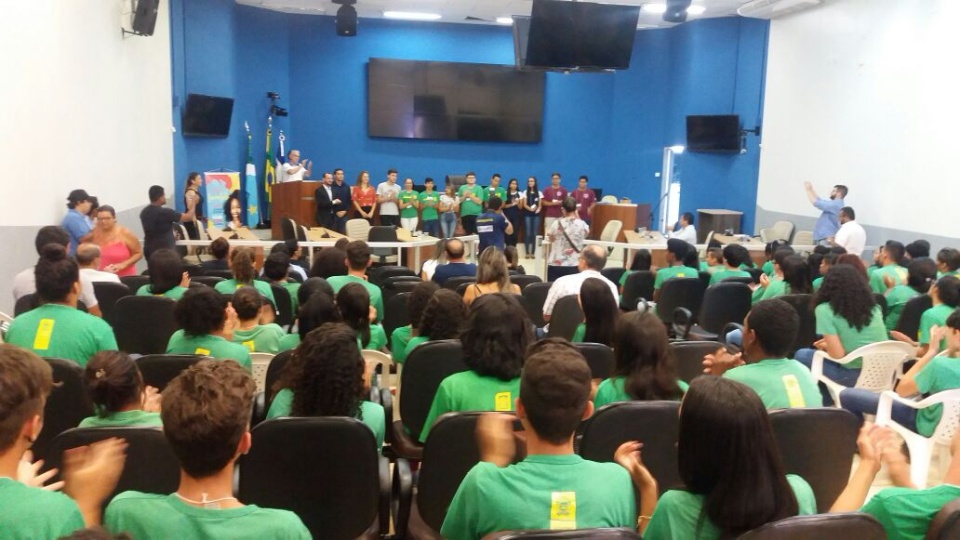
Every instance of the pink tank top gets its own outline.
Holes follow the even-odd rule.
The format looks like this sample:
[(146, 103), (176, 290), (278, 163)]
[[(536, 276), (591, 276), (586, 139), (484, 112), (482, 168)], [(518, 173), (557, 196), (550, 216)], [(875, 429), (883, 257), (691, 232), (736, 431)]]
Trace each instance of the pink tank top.
[[(105, 246), (101, 246), (101, 260), (100, 269), (104, 270), (108, 265), (121, 263), (130, 258), (131, 253), (124, 241), (119, 241)], [(136, 269), (134, 264), (117, 273), (120, 276), (129, 276), (136, 275)]]

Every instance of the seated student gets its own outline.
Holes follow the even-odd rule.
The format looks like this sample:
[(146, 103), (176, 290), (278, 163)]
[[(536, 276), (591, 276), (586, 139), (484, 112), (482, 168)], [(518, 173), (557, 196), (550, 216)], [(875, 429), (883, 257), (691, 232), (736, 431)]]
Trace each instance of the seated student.
[(780, 240), (775, 240), (766, 244), (764, 250), (764, 254), (766, 260), (762, 267), (762, 272), (769, 277), (773, 277), (775, 272), (774, 263), (774, 256), (779, 249), (787, 249), (793, 252), (793, 249), (788, 242)]
[(254, 254), (251, 248), (242, 247), (234, 249), (230, 257), (230, 268), (234, 278), (220, 282), (215, 285), (215, 291), (224, 294), (232, 294), (241, 287), (246, 286), (253, 287), (269, 300), (275, 308), (276, 302), (270, 284), (256, 279), (256, 271), (254, 265)]
[(181, 258), (173, 249), (159, 249), (152, 253), (148, 262), (148, 272), (151, 283), (141, 286), (136, 292), (137, 296), (161, 296), (175, 300), (179, 300), (188, 289), (190, 285), (190, 277), (183, 269)]
[(95, 414), (82, 420), (78, 427), (162, 426), (160, 415), (160, 394), (156, 388), (145, 386), (142, 376), (135, 361), (126, 353), (119, 351), (106, 351), (95, 354), (84, 369), (83, 381), (88, 395), (94, 406)]
[(30, 448), (39, 435), (43, 426), (44, 405), (53, 385), (51, 366), (30, 351), (7, 344), (0, 344), (0, 386), (3, 390), (0, 402), (0, 511), (0, 535), (5, 539), (57, 538), (100, 523), (101, 504), (113, 490), (123, 469), (126, 445), (120, 439), (111, 439), (85, 447), (71, 450), (65, 455), (63, 477), (66, 483), (59, 493), (55, 484), (44, 489), (43, 484), (55, 474), (56, 470), (35, 476), (43, 462), (31, 465), (32, 456)]
[(289, 272), (294, 268), (299, 269), (299, 266), (291, 265), (289, 256), (282, 252), (277, 252), (270, 254), (264, 262), (263, 269), (263, 276), (268, 280), (271, 285), (276, 285), (285, 289), (288, 293), (291, 300), (291, 305), (292, 313), (296, 314), (299, 306), (298, 301), (298, 293), (301, 283), (289, 279)]
[(425, 281), (418, 284), (411, 292), (406, 304), (407, 317), (409, 325), (396, 328), (390, 336), (390, 347), (393, 360), (400, 363), (404, 362), (406, 358), (406, 348), (411, 339), (420, 335), (420, 327), (423, 312), (434, 293), (439, 290), (439, 286), (431, 281)]
[(170, 383), (163, 392), (162, 415), (165, 436), (181, 465), (181, 478), (177, 492), (167, 495), (127, 491), (116, 496), (106, 508), (104, 523), (112, 533), (126, 532), (139, 539), (159, 536), (183, 539), (225, 538), (240, 539), (280, 538), (308, 539), (312, 536), (293, 512), (243, 505), (232, 493), (236, 460), (251, 448), (250, 422), (255, 385), (253, 379), (234, 362), (201, 361), (183, 372)]
[(504, 248), (503, 253), (507, 261), (510, 274), (526, 275), (526, 272), (523, 266), (519, 264), (519, 254), (517, 248), (511, 245), (509, 245)]
[(447, 261), (445, 264), (438, 264), (434, 270), (431, 279), (437, 284), (442, 286), (448, 278), (463, 276), (476, 276), (477, 270), (476, 264), (467, 262), (465, 256), (465, 248), (463, 242), (456, 238), (446, 239), (445, 248), (445, 253)]
[(527, 346), (533, 341), (532, 324), (526, 312), (514, 296), (498, 293), (482, 296), (471, 307), (468, 323), (461, 337), (464, 361), (469, 370), (445, 378), (437, 389), (419, 440), (424, 443), (435, 420), (444, 413), (463, 411), (485, 411), (512, 412), (519, 391), (521, 371)]
[(577, 298), (584, 316), (584, 322), (578, 325), (570, 341), (574, 343), (598, 343), (613, 347), (614, 329), (620, 316), (620, 312), (617, 300), (609, 294), (609, 287), (607, 282), (596, 278), (588, 278), (582, 284)]
[[(57, 226), (45, 226), (40, 229), (35, 238), (35, 248), (38, 255), (42, 257), (44, 248), (47, 244), (54, 244), (62, 246), (66, 250), (70, 243), (70, 237), (66, 230)], [(13, 281), (13, 292), (14, 300), (18, 300), (23, 296), (37, 292), (35, 277), (35, 267), (30, 267), (17, 274)], [(99, 317), (103, 317), (91, 282), (87, 276), (81, 274), (79, 278), (81, 285), (79, 300), (83, 302), (90, 314)]]
[(67, 256), (66, 248), (59, 244), (48, 244), (42, 248), (40, 258), (34, 270), (37, 295), (42, 303), (39, 307), (17, 316), (11, 323), (4, 337), (5, 342), (31, 350), (40, 356), (61, 358), (71, 360), (83, 367), (91, 356), (100, 351), (118, 349), (112, 327), (102, 319), (76, 309), (81, 290), (79, 271), (76, 263)]
[(201, 262), (201, 268), (203, 272), (214, 271), (229, 271), (229, 265), (228, 256), (230, 249), (229, 241), (224, 237), (220, 237), (213, 240), (210, 245), (210, 252), (214, 259), (206, 260)]
[(818, 291), (822, 285), (824, 277), (831, 267), (839, 263), (838, 259), (843, 253), (830, 252), (823, 255), (818, 267), (818, 277), (815, 278), (812, 283), (812, 287), (814, 292)]
[(276, 323), (260, 324), (261, 316), (265, 307), (268, 312), (272, 309), (260, 293), (251, 287), (242, 287), (235, 292), (231, 303), (236, 313), (238, 321), (236, 326), (233, 330), (232, 341), (242, 345), (252, 352), (262, 352), (276, 354), (280, 349), (280, 341), (288, 334)]
[[(917, 356), (921, 356), (925, 354), (929, 346), (931, 328), (936, 325), (941, 326), (945, 324), (947, 318), (960, 304), (960, 280), (950, 274), (937, 280), (935, 284), (929, 288), (928, 294), (932, 300), (932, 307), (924, 311), (920, 320), (918, 341), (916, 341), (900, 332), (892, 331), (891, 335), (894, 339), (918, 346)], [(943, 343), (940, 348), (945, 348)]]
[(604, 248), (594, 245), (588, 245), (580, 252), (577, 268), (579, 272), (562, 276), (552, 283), (542, 307), (543, 318), (547, 323), (551, 318), (554, 306), (559, 299), (567, 296), (578, 295), (584, 281), (589, 278), (596, 278), (607, 284), (612, 299), (616, 300), (618, 296), (618, 289), (616, 285), (601, 274), (608, 256)]
[(629, 275), (637, 271), (650, 271), (652, 264), (652, 257), (650, 251), (646, 249), (640, 249), (635, 252), (629, 269), (622, 274), (619, 283), (621, 293)]
[(688, 385), (684, 381), (677, 379), (673, 359), (670, 354), (666, 329), (658, 317), (651, 313), (633, 311), (622, 315), (616, 325), (613, 344), (615, 362), (614, 375), (600, 383), (593, 401), (596, 408), (615, 402), (634, 400), (680, 400)]
[(781, 259), (780, 254), (782, 250), (775, 255), (775, 267), (776, 277), (771, 278), (762, 273), (760, 277), (760, 285), (753, 293), (753, 302), (770, 299), (789, 294), (813, 294), (808, 262), (802, 257), (793, 253), (789, 253)]
[(717, 247), (712, 247), (707, 249), (704, 263), (701, 267), (701, 269), (711, 274), (711, 276), (716, 272), (724, 269), (724, 261), (722, 249)]
[[(287, 334), (280, 339), (279, 346), (280, 352), (296, 348), (310, 331), (328, 322), (342, 322), (342, 318), (331, 293), (321, 290), (310, 295), (300, 307), (297, 320), (297, 333)], [(307, 283), (301, 290), (305, 290)]]
[(335, 300), (343, 321), (356, 332), (358, 345), (363, 349), (386, 352), (387, 339), (383, 327), (373, 322), (376, 316), (375, 311), (370, 303), (370, 298), (365, 287), (358, 283), (346, 283), (337, 294)]
[[(680, 409), (678, 452), (678, 462), (682, 488), (668, 490), (660, 498), (648, 521), (642, 518), (650, 514), (641, 513), (641, 529), (644, 540), (701, 539), (735, 538), (748, 531), (774, 521), (798, 515), (811, 515), (817, 512), (815, 496), (809, 484), (798, 475), (786, 474), (765, 407), (755, 392), (742, 383), (722, 377), (702, 376), (692, 381)], [(637, 458), (632, 466), (627, 465), (635, 484), (643, 488), (655, 482)], [(618, 451), (623, 462), (624, 444)], [(641, 498), (644, 507), (649, 503)]]
[(378, 449), (382, 447), (385, 433), (385, 414), (382, 406), (365, 400), (369, 393), (369, 372), (357, 346), (355, 332), (349, 327), (341, 323), (326, 323), (308, 334), (301, 343), (278, 383), (279, 388), (267, 414), (267, 419), (285, 416), (345, 416), (360, 419), (375, 433)]
[(873, 292), (883, 294), (889, 287), (901, 284), (905, 284), (908, 276), (907, 269), (903, 267), (905, 249), (903, 244), (889, 239), (884, 245), (879, 247), (875, 254), (875, 261), (878, 266), (870, 269), (869, 273), (870, 287)]
[(346, 262), (348, 266), (348, 274), (328, 278), (328, 282), (337, 294), (346, 284), (353, 283), (360, 284), (367, 291), (371, 304), (376, 310), (374, 321), (382, 321), (385, 312), (384, 308), (382, 292), (378, 286), (369, 282), (366, 277), (367, 268), (372, 264), (370, 247), (364, 241), (351, 241), (346, 250)]
[(809, 370), (793, 360), (786, 358), (799, 329), (799, 315), (793, 307), (779, 299), (763, 300), (754, 305), (746, 317), (743, 330), (742, 353), (732, 354), (722, 347), (714, 354), (704, 357), (705, 372), (731, 379), (745, 384), (755, 391), (768, 409), (815, 407), (822, 407), (822, 400), (815, 381)]
[[(290, 245), (287, 241), (274, 244), (271, 248), (270, 252), (264, 262), (271, 256), (276, 255), (281, 255), (285, 256), (284, 260), (288, 263), (285, 274), (296, 275), (300, 278), (298, 283), (301, 283), (307, 279), (308, 266), (303, 266), (296, 264), (293, 258)], [(293, 242), (294, 252), (301, 253), (301, 250), (295, 240), (290, 240)], [(261, 276), (265, 276), (266, 266), (261, 269)], [(279, 274), (279, 270), (275, 270), (275, 273)], [(302, 261), (296, 261), (297, 264)]]
[(697, 278), (699, 274), (697, 269), (690, 268), (682, 263), (688, 251), (694, 248), (689, 244), (682, 240), (672, 238), (667, 241), (666, 259), (668, 266), (657, 270), (654, 288), (654, 301), (658, 301), (661, 288), (666, 280), (676, 278)]
[[(294, 267), (299, 267), (302, 271), (302, 276), (305, 280), (310, 269), (311, 263), (302, 248), (299, 244), (298, 240), (292, 238), (284, 241), (283, 244), (286, 248), (283, 252), (287, 254), (290, 258), (290, 264)], [(295, 268), (291, 268), (291, 272), (296, 272)], [(276, 246), (272, 249), (278, 249)]]
[(521, 291), (519, 286), (511, 282), (506, 258), (501, 250), (494, 246), (489, 246), (482, 251), (478, 262), (477, 281), (466, 288), (463, 297), (463, 301), (468, 306), (477, 298), (485, 294), (499, 292), (519, 295)]
[(335, 247), (329, 247), (321, 249), (316, 255), (310, 270), (310, 277), (318, 277), (328, 279), (334, 276), (340, 276), (347, 275), (349, 270), (346, 263), (347, 255), (345, 250)]
[[(477, 428), (482, 461), (474, 466), (463, 479), (450, 505), (441, 529), (442, 537), (453, 539), (481, 538), (490, 533), (502, 530), (617, 527), (633, 528), (636, 524), (636, 503), (630, 476), (619, 464), (586, 461), (574, 452), (573, 440), (578, 424), (592, 414), (593, 407), (588, 398), (591, 386), (591, 372), (581, 354), (563, 339), (548, 339), (535, 344), (529, 351), (521, 379), (519, 397), (515, 396), (517, 415), (525, 428), (527, 455), (520, 463), (510, 465), (515, 453), (512, 430), (512, 416), (487, 414), (479, 419)], [(644, 508), (648, 499), (656, 500), (656, 489), (640, 492)]]
[(921, 258), (929, 258), (931, 245), (927, 240), (920, 239), (909, 243), (905, 246), (904, 262), (908, 263), (914, 259)]
[(726, 279), (737, 277), (742, 277), (751, 278), (751, 273), (741, 269), (741, 265), (745, 263), (750, 257), (749, 252), (742, 245), (736, 244), (727, 244), (722, 251), (722, 261), (724, 266), (719, 270), (713, 272), (710, 279), (709, 285), (714, 285), (721, 282)]
[(394, 355), (394, 360), (402, 363), (418, 345), (425, 342), (459, 338), (467, 319), (467, 309), (462, 299), (454, 292), (447, 289), (440, 289), (433, 294), (424, 309), (419, 324), (419, 334), (411, 338), (406, 346), (401, 361)]
[(100, 270), (102, 258), (101, 255), (101, 247), (93, 243), (85, 242), (78, 245), (75, 257), (81, 275), (86, 277), (92, 282), (104, 282), (121, 283), (120, 277), (117, 273), (103, 270)]
[(332, 287), (325, 278), (311, 277), (304, 282), (298, 290), (297, 295), (298, 305), (302, 306), (315, 292), (324, 292), (331, 298), (335, 296), (335, 293)]
[(937, 254), (937, 260), (938, 278), (947, 275), (953, 275), (960, 278), (960, 251), (953, 248), (942, 248)]
[(433, 274), (438, 266), (446, 263), (446, 239), (441, 239), (435, 244), (433, 257), (424, 261), (421, 267), (420, 277), (425, 281), (432, 281)]
[(889, 312), (885, 318), (885, 325), (888, 331), (893, 331), (897, 325), (905, 305), (909, 300), (919, 295), (928, 293), (931, 286), (936, 279), (937, 271), (935, 262), (928, 258), (915, 258), (907, 266), (908, 274), (907, 283), (903, 285), (896, 285), (890, 288), (885, 292), (885, 296)]
[(249, 371), (253, 369), (249, 349), (237, 343), (232, 343), (232, 334), (237, 324), (237, 314), (224, 296), (208, 288), (198, 288), (189, 290), (177, 303), (174, 314), (180, 328), (169, 338), (166, 354), (192, 354), (210, 356), (216, 359), (233, 359)]

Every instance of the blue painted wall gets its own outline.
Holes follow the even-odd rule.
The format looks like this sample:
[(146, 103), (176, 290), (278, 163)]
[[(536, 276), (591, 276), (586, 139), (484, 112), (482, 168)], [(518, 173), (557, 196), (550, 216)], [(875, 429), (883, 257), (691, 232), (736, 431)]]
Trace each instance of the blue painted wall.
[[(189, 91), (234, 97), (236, 101), (230, 139), (198, 139), (174, 135), (178, 191), (188, 171), (223, 167), (240, 170), (245, 154), (244, 120), (250, 121), (254, 134), (255, 163), (262, 170), (265, 120), (270, 105), (264, 93), (279, 90), (291, 115), (276, 122), (287, 133), (287, 150), (295, 146), (316, 163), (316, 172), (342, 166), (352, 181), (361, 169), (368, 169), (377, 183), (390, 167), (418, 179), (475, 170), (483, 183), (494, 172), (523, 179), (532, 174), (545, 181), (554, 170), (562, 172), (567, 186), (573, 186), (577, 175), (588, 174), (594, 187), (641, 202), (655, 202), (659, 196), (659, 178), (663, 147), (684, 142), (686, 114), (740, 114), (746, 128), (761, 122), (768, 22), (735, 18), (697, 20), (671, 29), (638, 32), (631, 69), (613, 74), (547, 74), (543, 140), (538, 144), (479, 143), (369, 138), (367, 134), (366, 95), (366, 63), (370, 57), (505, 64), (513, 63), (512, 31), (505, 27), (361, 20), (357, 38), (338, 38), (332, 17), (293, 16), (237, 5), (231, 0), (172, 0), (174, 119), (179, 128), (179, 105)], [(728, 208), (744, 211), (744, 230), (753, 231), (759, 159), (758, 138), (749, 135), (746, 155), (684, 154), (678, 163), (682, 183), (681, 212), (704, 208)]]

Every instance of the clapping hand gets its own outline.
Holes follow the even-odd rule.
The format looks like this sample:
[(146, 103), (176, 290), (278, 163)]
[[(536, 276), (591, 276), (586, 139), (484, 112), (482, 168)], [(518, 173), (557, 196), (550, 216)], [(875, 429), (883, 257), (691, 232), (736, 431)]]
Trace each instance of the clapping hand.
[(721, 375), (728, 370), (744, 364), (742, 353), (732, 354), (724, 347), (720, 347), (714, 354), (709, 354), (705, 355), (702, 363), (704, 368), (703, 371), (706, 374)]
[(53, 491), (61, 490), (65, 482), (60, 481), (47, 485), (44, 484), (58, 473), (58, 469), (55, 468), (41, 474), (38, 474), (43, 467), (44, 461), (40, 460), (33, 462), (33, 453), (28, 449), (21, 458), (18, 464), (17, 477), (18, 481), (28, 486)]
[(142, 396), (142, 409), (147, 412), (155, 412), (159, 413), (161, 410), (161, 394), (157, 388), (150, 386), (146, 386)]
[(648, 488), (656, 488), (657, 484), (656, 480), (642, 462), (641, 451), (644, 443), (636, 441), (629, 441), (621, 444), (617, 449), (614, 456), (614, 461), (622, 466), (627, 470), (636, 486), (641, 489)]
[(115, 488), (125, 463), (127, 444), (123, 439), (111, 438), (82, 447), (66, 450), (64, 454), (64, 492), (76, 501), (88, 526), (98, 524), (100, 520), (101, 504)]

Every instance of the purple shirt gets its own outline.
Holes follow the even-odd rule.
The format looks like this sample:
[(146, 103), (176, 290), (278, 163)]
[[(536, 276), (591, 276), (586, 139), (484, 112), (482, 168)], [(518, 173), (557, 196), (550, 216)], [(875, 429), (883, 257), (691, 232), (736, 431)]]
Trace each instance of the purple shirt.
[(578, 214), (581, 219), (589, 223), (591, 217), (589, 213), (589, 209), (596, 201), (596, 196), (593, 190), (588, 188), (584, 190), (574, 190), (572, 195), (578, 204)]
[[(543, 190), (543, 200), (548, 201), (561, 203), (568, 195), (567, 191), (564, 187), (554, 188), (552, 185)], [(563, 215), (561, 205), (558, 205), (546, 207), (545, 217), (558, 218)]]

